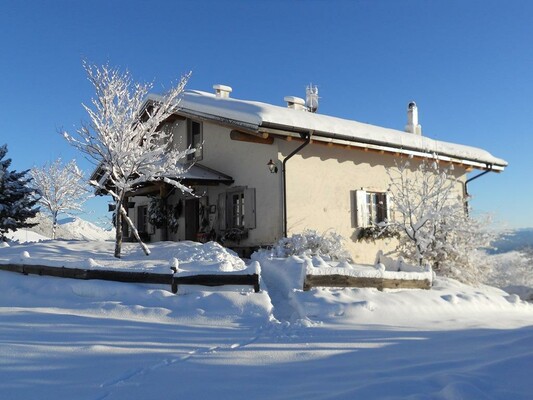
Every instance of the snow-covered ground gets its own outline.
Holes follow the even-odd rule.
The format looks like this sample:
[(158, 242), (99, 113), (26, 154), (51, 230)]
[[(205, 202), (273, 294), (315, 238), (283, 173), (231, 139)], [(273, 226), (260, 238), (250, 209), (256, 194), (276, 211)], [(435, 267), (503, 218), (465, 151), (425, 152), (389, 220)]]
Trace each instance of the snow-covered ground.
[[(261, 258), (262, 292), (253, 294), (249, 291), (188, 290), (184, 294), (172, 295), (166, 286), (132, 284), (98, 281), (83, 281), (0, 272), (0, 399), (139, 399), (166, 398), (271, 399), (530, 399), (533, 391), (530, 374), (533, 363), (533, 306), (498, 289), (486, 286), (472, 287), (448, 279), (436, 278), (432, 290), (400, 290), (380, 292), (374, 289), (313, 289), (307, 292), (301, 290), (302, 273), (310, 261), (297, 256), (285, 260)], [(242, 271), (246, 267), (223, 248), (187, 243), (182, 247), (168, 243), (150, 245), (153, 254), (147, 258), (134, 244), (126, 244), (123, 260), (112, 259), (112, 243), (50, 242), (0, 247), (0, 262), (5, 263), (27, 251), (24, 261), (72, 264), (91, 258), (96, 266), (114, 263), (114, 268), (168, 268), (173, 264), (184, 270)]]

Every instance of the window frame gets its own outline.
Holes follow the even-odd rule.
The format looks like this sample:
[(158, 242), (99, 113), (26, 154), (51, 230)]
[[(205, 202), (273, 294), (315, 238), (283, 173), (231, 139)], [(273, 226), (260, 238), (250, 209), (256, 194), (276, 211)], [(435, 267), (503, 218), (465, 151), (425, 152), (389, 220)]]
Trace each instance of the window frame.
[[(187, 147), (193, 148), (197, 149), (194, 152), (187, 155), (187, 160), (192, 162), (193, 161), (201, 161), (203, 158), (203, 122), (191, 119), (187, 119)], [(194, 137), (198, 134), (198, 139), (195, 145), (194, 141)], [(198, 131), (196, 134), (194, 131), (194, 126), (198, 126)]]
[(219, 194), (218, 202), (219, 222), (219, 230), (224, 231), (232, 229), (237, 229), (246, 230), (256, 228), (256, 203), (255, 188), (241, 187), (237, 187)]
[(375, 226), (383, 222), (387, 222), (388, 218), (387, 205), (387, 194), (384, 192), (367, 191), (367, 200), (368, 220), (367, 222), (368, 226)]
[(390, 211), (391, 199), (390, 195), (387, 191), (367, 190), (361, 189), (354, 192), (354, 226), (357, 228), (363, 228), (376, 226), (381, 223), (389, 221), (391, 217), (391, 209)]
[(229, 229), (237, 228), (244, 229), (246, 221), (246, 204), (245, 191), (243, 188), (242, 190), (230, 192), (227, 195), (227, 210), (228, 214), (226, 220)]

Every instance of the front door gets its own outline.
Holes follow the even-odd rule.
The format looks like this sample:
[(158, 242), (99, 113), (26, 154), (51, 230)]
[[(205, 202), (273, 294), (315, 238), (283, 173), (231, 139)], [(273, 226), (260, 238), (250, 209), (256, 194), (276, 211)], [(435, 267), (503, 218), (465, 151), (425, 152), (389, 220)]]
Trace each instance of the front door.
[(199, 199), (190, 199), (185, 201), (185, 236), (185, 240), (197, 241), (197, 234), (199, 230)]

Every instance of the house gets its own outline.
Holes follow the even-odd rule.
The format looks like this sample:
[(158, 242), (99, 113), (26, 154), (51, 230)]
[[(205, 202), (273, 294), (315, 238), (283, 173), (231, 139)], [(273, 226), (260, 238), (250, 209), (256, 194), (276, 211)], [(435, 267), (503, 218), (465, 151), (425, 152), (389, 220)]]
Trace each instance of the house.
[[(422, 136), (415, 103), (409, 103), (407, 131), (400, 131), (316, 113), (317, 93), (316, 88), (309, 88), (307, 100), (286, 96), (286, 107), (236, 99), (231, 96), (232, 88), (215, 84), (213, 93), (191, 90), (184, 91), (180, 110), (161, 127), (173, 131), (175, 146), (196, 148), (195, 153), (188, 156), (193, 165), (182, 178), (182, 182), (194, 188), (195, 197), (179, 193), (162, 183), (145, 186), (130, 194), (128, 213), (146, 240), (223, 240), (226, 245), (245, 254), (257, 247), (271, 245), (284, 236), (311, 229), (321, 232), (334, 230), (348, 239), (348, 248), (356, 262), (373, 262), (377, 251), (384, 250), (385, 243), (357, 242), (357, 230), (393, 217), (387, 192), (389, 184), (387, 168), (393, 168), (399, 158), (410, 156), (419, 159), (436, 157), (443, 162), (453, 164), (458, 183), (458, 193), (465, 193), (468, 172), (473, 170), (502, 172), (508, 163), (481, 149), (435, 140)], [(172, 221), (163, 226), (155, 223), (149, 212), (164, 209), (172, 215)], [(150, 96), (149, 101), (157, 101), (158, 96)]]

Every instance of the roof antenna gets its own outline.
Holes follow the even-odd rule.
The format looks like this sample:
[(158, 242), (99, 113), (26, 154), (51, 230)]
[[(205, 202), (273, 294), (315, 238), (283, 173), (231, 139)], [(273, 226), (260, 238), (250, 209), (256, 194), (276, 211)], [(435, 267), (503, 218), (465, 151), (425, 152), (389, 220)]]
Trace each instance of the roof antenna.
[(318, 109), (318, 98), (319, 100), (318, 91), (318, 86), (314, 85), (311, 82), (306, 88), (306, 106), (309, 112), (316, 113)]

